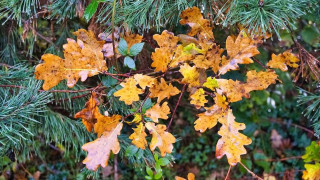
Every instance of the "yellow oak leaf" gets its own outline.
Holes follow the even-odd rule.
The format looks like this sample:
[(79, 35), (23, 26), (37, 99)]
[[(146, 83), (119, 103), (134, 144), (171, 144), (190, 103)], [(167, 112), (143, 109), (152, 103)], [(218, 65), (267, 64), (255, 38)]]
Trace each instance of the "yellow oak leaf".
[(142, 40), (143, 38), (144, 37), (138, 34), (136, 34), (126, 33), (124, 37), (122, 38), (127, 42), (128, 48), (128, 53), (132, 45), (137, 44), (135, 43), (140, 43)]
[(88, 153), (87, 157), (83, 160), (83, 163), (87, 165), (85, 166), (90, 170), (96, 171), (99, 166), (106, 167), (108, 164), (108, 162), (110, 155), (111, 150), (114, 154), (118, 154), (120, 150), (120, 145), (117, 136), (120, 135), (120, 132), (123, 126), (123, 122), (121, 122), (111, 131), (107, 131), (102, 134), (102, 136), (91, 142), (87, 143), (82, 146), (82, 149), (88, 152)]
[(203, 88), (199, 88), (197, 91), (190, 96), (191, 100), (190, 103), (194, 105), (196, 105), (194, 106), (198, 109), (205, 105), (206, 102), (207, 104), (208, 100), (206, 100), (205, 90), (204, 92)]
[(132, 128), (134, 129), (134, 133), (133, 133), (129, 136), (129, 140), (130, 139), (132, 140), (132, 144), (133, 144), (138, 148), (140, 148), (144, 150), (146, 145), (147, 145), (146, 137), (147, 135), (145, 132), (145, 128), (143, 124), (144, 123), (140, 123), (137, 127), (138, 128)]
[(160, 118), (161, 119), (166, 119), (164, 120), (168, 119), (168, 114), (170, 114), (170, 108), (168, 107), (168, 103), (166, 102), (164, 102), (160, 107), (159, 103), (156, 104), (151, 108), (146, 111), (145, 115), (151, 119), (155, 122), (158, 123), (158, 119)]
[(320, 178), (320, 163), (317, 163), (313, 164), (305, 164), (305, 166), (306, 170), (304, 171), (303, 172), (303, 176), (301, 177), (305, 180), (319, 180)]
[(219, 67), (221, 60), (221, 54), (222, 54), (224, 50), (219, 48), (215, 43), (210, 43), (210, 49), (206, 50), (205, 53), (198, 55), (192, 60), (196, 67), (201, 68), (207, 69), (210, 68), (212, 69), (214, 73), (216, 73), (218, 72), (220, 67)]
[(141, 113), (135, 113), (134, 115), (134, 119), (130, 122), (133, 123), (138, 123), (142, 120)]
[(198, 119), (194, 122), (195, 126), (194, 126), (196, 131), (200, 131), (201, 133), (205, 131), (214, 127), (220, 119), (224, 118), (225, 112), (219, 106), (215, 105), (213, 105), (213, 106), (209, 108), (203, 113), (198, 114)]
[(221, 94), (225, 94), (228, 99), (228, 102), (236, 102), (242, 100), (243, 97), (248, 98), (250, 97), (250, 95), (248, 91), (247, 91), (243, 82), (237, 81), (239, 80), (234, 81), (230, 79), (229, 80), (225, 79), (217, 79), (218, 84), (219, 88), (217, 90), (218, 93)]
[(153, 152), (157, 146), (158, 147), (160, 151), (162, 157), (163, 157), (167, 154), (165, 153), (171, 153), (173, 149), (173, 143), (177, 142), (176, 141), (176, 138), (170, 133), (166, 131), (166, 126), (161, 124), (158, 124), (156, 127), (154, 123), (148, 122), (146, 123), (146, 127), (152, 135), (152, 137), (150, 145), (150, 148)]
[[(188, 173), (187, 180), (195, 180), (195, 175), (192, 173)], [(175, 180), (185, 180), (187, 179), (177, 176), (175, 176)]]
[(300, 61), (296, 56), (289, 51), (285, 51), (284, 53), (278, 55), (272, 54), (272, 59), (266, 64), (271, 68), (277, 68), (281, 70), (282, 71), (287, 71), (288, 69), (287, 65), (293, 68), (297, 68), (299, 66), (296, 63)]
[(230, 70), (236, 70), (239, 68), (238, 64), (248, 64), (253, 63), (253, 60), (250, 58), (260, 53), (258, 50), (257, 45), (262, 41), (258, 40), (255, 40), (246, 35), (245, 32), (241, 32), (235, 40), (232, 36), (228, 37), (226, 41), (226, 47), (228, 55), (228, 57), (224, 56), (222, 58), (222, 66), (219, 70), (219, 74), (224, 74), (228, 72)]
[(206, 19), (204, 19), (201, 13), (199, 8), (195, 7), (191, 7), (193, 8), (189, 8), (181, 12), (180, 16), (178, 16), (182, 19), (178, 22), (183, 25), (187, 24), (188, 25), (192, 28), (191, 29), (188, 33), (189, 36), (194, 36), (200, 33), (200, 34), (208, 39), (212, 39), (214, 38), (211, 25), (210, 26), (210, 21)]
[(184, 78), (182, 79), (182, 83), (186, 83), (190, 85), (191, 86), (199, 86), (200, 84), (199, 79), (200, 73), (198, 72), (196, 67), (195, 66), (191, 67), (189, 64), (185, 63), (184, 65), (180, 66), (180, 68), (179, 72), (181, 72), (181, 74), (182, 74)]
[(171, 84), (167, 85), (166, 81), (162, 78), (161, 78), (160, 82), (157, 82), (154, 86), (150, 88), (150, 93), (149, 97), (154, 98), (158, 98), (157, 102), (159, 103), (160, 102), (165, 98), (169, 98), (168, 99), (172, 96), (174, 96), (180, 93), (180, 90), (179, 90)]
[(168, 68), (169, 64), (171, 61), (174, 51), (174, 49), (166, 48), (168, 47), (165, 47), (161, 48), (157, 48), (156, 47), (155, 52), (153, 52), (151, 57), (153, 61), (151, 65), (151, 66), (155, 68), (155, 71), (160, 71), (165, 72)]
[(246, 154), (247, 153), (245, 147), (244, 149), (244, 145), (248, 145), (252, 143), (251, 139), (244, 135), (240, 133), (239, 134), (239, 130), (244, 130), (245, 128), (245, 124), (241, 123), (237, 123), (231, 109), (229, 109), (225, 118), (218, 119), (222, 126), (218, 132), (219, 135), (222, 136), (218, 141), (216, 147), (216, 157), (219, 159), (223, 157), (225, 155), (227, 156), (228, 162), (231, 166), (235, 166), (241, 160), (240, 155)]
[(215, 93), (215, 97), (214, 100), (217, 106), (223, 109), (224, 110), (227, 108), (228, 104), (227, 100), (226, 102), (226, 97), (223, 95), (221, 95), (217, 93)]
[(247, 76), (247, 80), (245, 86), (247, 92), (249, 92), (255, 90), (262, 90), (266, 89), (269, 85), (274, 84), (275, 84), (278, 77), (278, 76), (275, 72), (270, 70), (268, 71), (262, 71), (256, 72), (256, 70), (250, 70), (252, 71), (248, 71), (246, 75)]
[(94, 132), (98, 134), (97, 135), (99, 138), (104, 132), (113, 130), (117, 125), (121, 119), (121, 116), (119, 115), (114, 115), (111, 117), (105, 116), (99, 113), (96, 118), (97, 118), (97, 123), (94, 124)]
[(213, 91), (215, 91), (215, 87), (216, 89), (218, 87), (218, 83), (216, 79), (212, 77), (208, 77), (206, 81), (203, 85), (204, 87), (208, 88)]
[(134, 78), (142, 89), (145, 89), (147, 87), (152, 87), (156, 81), (156, 79), (150, 76), (140, 74), (136, 74), (135, 76), (134, 74)]
[(160, 34), (162, 35), (157, 34), (153, 35), (153, 39), (156, 41), (160, 48), (164, 48), (175, 49), (179, 40), (179, 37), (175, 36), (174, 35), (173, 33), (166, 30), (165, 30)]
[(119, 84), (123, 87), (123, 88), (119, 90), (114, 93), (114, 96), (119, 97), (120, 97), (120, 100), (125, 102), (125, 104), (130, 105), (135, 101), (138, 101), (139, 99), (139, 94), (142, 94), (144, 91), (136, 86), (137, 84), (137, 83), (133, 77), (131, 77), (124, 80), (127, 82)]
[(41, 58), (44, 62), (44, 63), (37, 65), (35, 69), (35, 78), (40, 80), (44, 80), (43, 89), (48, 90), (53, 87), (57, 85), (60, 81), (66, 79), (67, 81), (67, 86), (71, 88), (75, 85), (81, 77), (81, 81), (85, 81), (89, 77), (96, 75), (107, 70), (106, 62), (103, 58), (102, 50), (104, 42), (102, 41), (97, 41), (93, 32), (91, 31), (87, 32), (85, 29), (80, 29), (72, 34), (77, 35), (77, 41), (71, 39), (67, 39), (68, 43), (64, 45), (63, 44), (65, 60), (53, 54), (44, 54)]
[(91, 132), (94, 126), (94, 125), (97, 121), (97, 115), (100, 114), (98, 106), (100, 104), (98, 98), (97, 100), (97, 96), (95, 92), (92, 92), (92, 94), (88, 102), (86, 102), (85, 107), (84, 109), (77, 113), (76, 113), (74, 117), (77, 118), (81, 118), (82, 120), (82, 122), (85, 126), (87, 130), (87, 131)]

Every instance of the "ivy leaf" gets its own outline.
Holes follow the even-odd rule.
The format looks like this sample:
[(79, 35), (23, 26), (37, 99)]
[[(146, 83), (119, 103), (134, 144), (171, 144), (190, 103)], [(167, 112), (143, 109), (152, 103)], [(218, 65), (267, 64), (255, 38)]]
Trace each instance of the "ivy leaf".
[(136, 68), (134, 60), (130, 57), (128, 56), (127, 55), (124, 59), (124, 65), (130, 68), (130, 69), (134, 69), (135, 71)]
[(125, 40), (122, 38), (121, 38), (119, 43), (118, 46), (118, 50), (120, 54), (124, 56), (128, 55), (128, 45), (126, 41), (127, 40)]
[(123, 125), (121, 121), (112, 131), (108, 132), (108, 131), (104, 132), (102, 136), (99, 138), (91, 142), (87, 143), (82, 146), (82, 149), (88, 152), (88, 153), (87, 157), (83, 160), (83, 163), (87, 165), (85, 166), (90, 170), (96, 171), (99, 166), (106, 167), (108, 164), (108, 162), (110, 155), (111, 150), (114, 154), (118, 154), (120, 150), (120, 145), (117, 136), (119, 135)]
[(129, 50), (129, 56), (135, 56), (139, 54), (142, 50), (144, 45), (144, 43), (137, 43), (133, 45), (132, 45), (130, 49)]
[(99, 4), (99, 0), (92, 0), (88, 6), (86, 8), (84, 12), (84, 18), (86, 19), (87, 23), (92, 17), (97, 10)]
[(105, 41), (97, 41), (93, 32), (91, 31), (87, 32), (85, 29), (80, 29), (72, 34), (77, 35), (77, 41), (71, 39), (67, 39), (68, 43), (63, 45), (64, 51), (64, 55), (65, 59), (63, 59), (58, 56), (51, 54), (44, 54), (41, 58), (44, 62), (44, 63), (37, 65), (35, 69), (35, 78), (39, 80), (44, 80), (43, 89), (48, 90), (57, 85), (61, 81), (65, 79), (67, 80), (67, 86), (71, 88), (75, 85), (81, 77), (81, 81), (85, 81), (89, 77), (99, 74), (100, 72), (107, 71), (106, 61), (103, 58), (102, 48)]
[(161, 124), (158, 124), (156, 127), (154, 123), (148, 122), (146, 123), (146, 127), (152, 135), (152, 139), (150, 144), (150, 148), (153, 152), (157, 146), (158, 147), (160, 151), (162, 157), (163, 157), (167, 154), (165, 153), (171, 153), (173, 149), (173, 143), (177, 142), (176, 141), (176, 138), (170, 133), (166, 131), (166, 126)]

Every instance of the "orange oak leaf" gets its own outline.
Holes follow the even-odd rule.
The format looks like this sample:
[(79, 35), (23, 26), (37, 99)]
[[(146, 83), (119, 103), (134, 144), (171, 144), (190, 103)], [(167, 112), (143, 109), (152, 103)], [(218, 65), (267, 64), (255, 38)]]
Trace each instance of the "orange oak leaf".
[(297, 68), (299, 66), (296, 63), (300, 61), (296, 56), (289, 51), (285, 51), (284, 53), (278, 55), (272, 54), (272, 59), (266, 64), (271, 68), (278, 68), (282, 71), (287, 71), (288, 69), (287, 65), (293, 68)]
[(100, 137), (104, 132), (113, 130), (117, 125), (121, 119), (121, 116), (119, 115), (114, 115), (111, 117), (105, 116), (99, 113), (99, 114), (96, 115), (97, 121), (94, 126), (94, 132), (97, 133), (98, 137)]
[(252, 71), (248, 71), (246, 75), (247, 77), (246, 84), (244, 85), (247, 91), (249, 92), (255, 90), (262, 90), (266, 89), (269, 85), (274, 84), (275, 84), (278, 77), (278, 76), (275, 72), (270, 70), (266, 71), (262, 71), (256, 72), (256, 70), (250, 70)]
[(195, 126), (194, 126), (196, 131), (200, 131), (201, 133), (205, 131), (214, 127), (220, 119), (224, 118), (225, 112), (219, 106), (215, 105), (213, 105), (213, 106), (209, 108), (203, 113), (198, 114), (198, 119), (194, 122)]
[(196, 105), (194, 106), (198, 109), (205, 105), (206, 102), (207, 104), (208, 100), (206, 100), (206, 96), (204, 91), (203, 88), (200, 88), (190, 96), (191, 100), (190, 103), (194, 105)]
[(165, 30), (160, 34), (162, 35), (157, 34), (153, 35), (153, 39), (156, 41), (160, 48), (164, 48), (175, 49), (179, 40), (179, 37), (175, 36), (174, 35), (173, 33), (166, 30)]
[(227, 100), (226, 102), (226, 97), (223, 95), (221, 95), (217, 93), (215, 93), (215, 97), (214, 100), (217, 106), (223, 109), (224, 110), (227, 108), (228, 104)]
[(151, 118), (154, 122), (158, 123), (158, 119), (160, 118), (162, 119), (166, 119), (164, 120), (168, 119), (168, 114), (170, 114), (170, 108), (168, 107), (168, 103), (166, 102), (164, 102), (160, 107), (159, 103), (155, 104), (152, 108), (148, 109), (145, 114), (146, 116)]
[(186, 83), (190, 85), (191, 86), (199, 86), (200, 84), (199, 80), (200, 74), (197, 70), (197, 69), (194, 65), (192, 68), (189, 64), (185, 63), (184, 65), (180, 66), (180, 70), (179, 71), (183, 76), (184, 78), (182, 79), (182, 83)]
[(169, 97), (174, 96), (180, 93), (180, 90), (179, 90), (171, 84), (167, 85), (166, 81), (162, 78), (161, 78), (160, 82), (157, 82), (154, 86), (150, 88), (150, 92), (151, 92), (149, 97), (154, 98), (158, 98), (157, 102), (159, 103), (160, 102), (165, 98), (171, 98)]
[(255, 40), (250, 37), (246, 35), (246, 33), (242, 31), (235, 40), (232, 36), (228, 37), (226, 41), (226, 50), (227, 48), (228, 57), (224, 56), (222, 58), (222, 66), (219, 70), (219, 74), (224, 74), (228, 72), (230, 70), (236, 70), (239, 68), (238, 64), (248, 64), (253, 63), (253, 60), (250, 58), (260, 53), (258, 50), (257, 45), (262, 42), (260, 41), (262, 40)]
[(158, 124), (156, 127), (154, 123), (148, 122), (146, 123), (146, 127), (152, 135), (152, 139), (150, 144), (150, 148), (153, 152), (157, 146), (158, 147), (160, 151), (162, 157), (163, 157), (167, 154), (165, 153), (171, 153), (173, 149), (173, 143), (177, 142), (176, 141), (176, 138), (170, 133), (166, 131), (166, 126), (161, 124)]
[[(195, 175), (192, 173), (188, 173), (187, 180), (195, 180)], [(177, 176), (175, 176), (175, 180), (185, 180), (187, 179)]]
[(145, 89), (147, 87), (151, 87), (155, 84), (156, 80), (156, 79), (150, 76), (140, 74), (136, 74), (135, 76), (134, 74), (134, 78), (142, 89)]
[(220, 67), (219, 67), (221, 60), (221, 55), (224, 51), (224, 49), (222, 49), (214, 43), (208, 43), (209, 49), (204, 51), (206, 52), (205, 53), (198, 55), (192, 60), (196, 67), (201, 68), (207, 69), (210, 68), (212, 69), (214, 73), (216, 73), (218, 72)]
[(142, 40), (143, 38), (144, 37), (138, 34), (136, 34), (126, 33), (124, 37), (123, 38), (127, 43), (128, 49), (128, 53), (132, 45), (137, 44), (135, 43), (140, 43)]
[(120, 132), (123, 126), (123, 122), (121, 122), (111, 131), (107, 131), (102, 134), (102, 136), (91, 142), (87, 143), (82, 146), (82, 149), (88, 152), (88, 153), (87, 157), (83, 160), (83, 163), (87, 165), (85, 166), (90, 170), (96, 171), (99, 166), (106, 167), (108, 164), (108, 162), (110, 155), (111, 150), (114, 154), (118, 154), (120, 150), (120, 145), (117, 136), (120, 135)]
[(120, 100), (125, 102), (125, 104), (130, 105), (135, 101), (138, 101), (139, 99), (139, 94), (142, 94), (144, 91), (136, 86), (137, 84), (137, 83), (133, 77), (129, 77), (131, 78), (126, 78), (125, 82), (120, 84), (123, 88), (119, 90), (114, 93), (114, 96), (119, 97), (120, 97)]
[(220, 94), (225, 94), (228, 99), (229, 102), (236, 102), (242, 100), (243, 97), (248, 98), (250, 97), (250, 95), (248, 91), (247, 91), (243, 82), (237, 81), (239, 80), (234, 81), (230, 79), (229, 80), (225, 79), (216, 79), (216, 80), (218, 83), (218, 87), (217, 92)]
[(97, 96), (95, 92), (92, 92), (92, 94), (88, 102), (86, 102), (85, 107), (84, 109), (77, 113), (76, 113), (74, 117), (77, 118), (81, 118), (83, 123), (89, 132), (91, 132), (93, 128), (95, 123), (97, 122), (97, 117), (96, 119), (97, 114), (100, 114), (98, 106), (100, 104), (98, 98), (97, 100)]
[(107, 70), (106, 62), (103, 58), (102, 48), (104, 43), (103, 41), (97, 41), (93, 32), (91, 31), (87, 32), (85, 29), (80, 29), (72, 34), (77, 35), (77, 41), (71, 39), (67, 39), (68, 43), (63, 45), (64, 51), (64, 59), (52, 54), (44, 54), (41, 58), (44, 62), (44, 63), (37, 65), (35, 69), (35, 78), (40, 80), (44, 80), (43, 89), (48, 90), (57, 85), (61, 81), (65, 79), (67, 80), (67, 86), (71, 88), (75, 85), (81, 77), (81, 81), (85, 81), (89, 77), (96, 75), (99, 73)]
[(210, 25), (210, 21), (206, 19), (204, 19), (201, 13), (199, 8), (195, 7), (190, 8), (192, 9), (189, 8), (181, 12), (180, 16), (178, 16), (182, 19), (178, 22), (183, 25), (187, 24), (188, 25), (192, 28), (191, 29), (188, 33), (189, 36), (194, 36), (200, 33), (200, 34), (208, 39), (212, 39), (214, 38), (212, 30), (212, 28)]
[(218, 121), (222, 124), (222, 126), (218, 132), (219, 135), (222, 136), (218, 141), (216, 147), (216, 157), (219, 159), (223, 157), (225, 155), (227, 156), (228, 162), (231, 166), (235, 166), (241, 160), (240, 155), (246, 154), (247, 153), (245, 147), (244, 149), (244, 145), (248, 145), (252, 143), (251, 139), (244, 135), (240, 133), (239, 134), (239, 130), (244, 130), (245, 128), (245, 124), (235, 122), (235, 118), (233, 114), (231, 109), (229, 109), (225, 119), (224, 117)]
[(132, 128), (134, 129), (134, 133), (133, 133), (129, 136), (129, 140), (130, 139), (132, 140), (132, 144), (133, 144), (138, 148), (140, 148), (144, 150), (146, 145), (147, 145), (146, 137), (147, 135), (145, 132), (145, 128), (143, 124), (144, 123), (140, 123), (137, 127), (138, 128)]

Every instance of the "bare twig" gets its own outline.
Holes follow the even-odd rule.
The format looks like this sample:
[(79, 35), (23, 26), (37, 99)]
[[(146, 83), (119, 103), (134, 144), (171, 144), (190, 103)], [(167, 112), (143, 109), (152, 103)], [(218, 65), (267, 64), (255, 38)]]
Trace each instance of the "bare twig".
[(270, 119), (271, 122), (272, 120), (272, 122), (284, 125), (294, 126), (295, 127), (303, 130), (309, 133), (314, 134), (314, 131), (311, 130), (307, 128), (297, 124), (284, 122), (275, 120), (276, 119)]
[(233, 166), (230, 165), (226, 176), (225, 179), (226, 180), (230, 179), (228, 178), (231, 170), (231, 168)]
[(185, 90), (187, 84), (184, 84), (184, 85), (181, 92), (177, 103), (172, 114), (171, 118), (166, 131), (168, 131), (170, 127), (172, 122), (178, 106), (179, 106), (182, 96)]
[(260, 180), (264, 180), (258, 176), (250, 170), (241, 162), (239, 162), (252, 176)]

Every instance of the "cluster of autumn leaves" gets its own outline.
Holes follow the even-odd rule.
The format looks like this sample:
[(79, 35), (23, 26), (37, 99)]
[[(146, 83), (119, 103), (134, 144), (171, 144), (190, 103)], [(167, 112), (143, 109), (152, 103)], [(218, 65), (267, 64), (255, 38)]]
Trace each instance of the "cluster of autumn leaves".
[[(215, 43), (210, 21), (204, 18), (198, 8), (194, 7), (181, 12), (180, 24), (190, 26), (190, 30), (187, 35), (182, 34), (177, 36), (167, 30), (153, 36), (159, 47), (151, 54), (152, 66), (155, 72), (160, 72), (160, 75), (136, 74), (121, 80), (120, 86), (124, 87), (113, 94), (126, 104), (131, 105), (135, 102), (150, 98), (156, 103), (142, 115), (140, 110), (132, 114), (134, 118), (129, 125), (134, 124), (133, 132), (129, 137), (134, 145), (143, 150), (148, 146), (146, 128), (152, 136), (149, 146), (152, 151), (158, 148), (162, 156), (172, 152), (176, 138), (167, 130), (167, 126), (158, 120), (167, 120), (171, 112), (167, 102), (170, 97), (183, 93), (177, 87), (173, 86), (172, 82), (183, 85), (187, 90), (190, 96), (190, 103), (201, 112), (194, 124), (195, 130), (203, 132), (214, 127), (218, 122), (222, 125), (218, 133), (221, 137), (216, 146), (216, 158), (222, 158), (225, 154), (230, 165), (235, 166), (240, 160), (240, 156), (247, 153), (244, 146), (251, 144), (251, 139), (239, 132), (245, 129), (245, 124), (236, 122), (229, 103), (240, 101), (244, 97), (249, 99), (251, 91), (265, 89), (271, 84), (276, 84), (277, 76), (274, 70), (268, 68), (261, 71), (251, 70), (246, 73), (246, 82), (221, 78), (221, 76), (232, 70), (239, 70), (239, 64), (248, 64), (253, 63), (252, 57), (259, 54), (257, 46), (262, 43), (262, 37), (251, 37), (243, 29), (238, 36), (229, 36), (226, 41), (226, 52)], [(63, 46), (65, 59), (51, 54), (46, 54), (41, 57), (44, 63), (37, 66), (35, 73), (37, 79), (44, 80), (43, 90), (47, 90), (55, 86), (62, 80), (66, 79), (68, 87), (73, 87), (79, 79), (83, 81), (92, 76), (100, 73), (104, 74), (107, 69), (103, 54), (104, 41), (97, 41), (93, 33), (81, 29), (74, 33), (77, 37), (77, 41), (67, 39), (68, 43)], [(115, 154), (119, 153), (120, 147), (117, 136), (121, 134), (121, 130), (127, 118), (119, 115), (107, 116), (101, 114), (98, 107), (100, 103), (94, 91), (84, 109), (76, 114), (74, 118), (81, 118), (88, 131), (97, 133), (97, 139), (82, 146), (83, 150), (88, 151), (88, 155), (84, 162), (88, 169), (95, 170), (100, 166), (106, 167), (111, 151)], [(288, 66), (296, 68), (298, 60), (290, 51), (279, 55), (273, 55), (267, 66), (271, 68), (278, 68), (286, 72)], [(170, 71), (178, 69), (183, 78), (175, 77), (171, 78), (169, 82), (165, 75)], [(142, 40), (141, 36), (133, 35), (132, 38), (139, 37), (140, 40), (131, 40), (137, 42)], [(214, 76), (207, 76), (208, 72), (213, 72)], [(146, 96), (141, 98), (142, 94)]]

